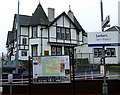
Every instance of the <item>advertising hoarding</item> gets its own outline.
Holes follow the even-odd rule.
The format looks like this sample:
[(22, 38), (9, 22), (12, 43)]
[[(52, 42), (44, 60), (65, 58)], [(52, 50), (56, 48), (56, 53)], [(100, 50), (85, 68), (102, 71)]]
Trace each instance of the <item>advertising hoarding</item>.
[(44, 57), (33, 57), (33, 83), (70, 83), (70, 65), (69, 56), (48, 56)]
[(114, 31), (115, 32), (89, 32), (88, 35), (88, 45), (89, 47), (98, 46), (120, 46), (120, 42), (119, 38), (120, 34), (118, 32)]

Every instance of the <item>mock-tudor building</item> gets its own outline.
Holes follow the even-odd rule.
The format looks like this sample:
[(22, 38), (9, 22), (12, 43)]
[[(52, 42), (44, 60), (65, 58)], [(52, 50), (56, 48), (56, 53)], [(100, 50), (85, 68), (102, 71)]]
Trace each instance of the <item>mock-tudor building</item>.
[[(84, 30), (79, 23), (71, 10), (69, 10), (67, 15), (65, 12), (61, 13), (58, 17), (55, 18), (54, 16), (55, 10), (52, 8), (48, 8), (48, 17), (46, 14), (41, 5), (42, 4), (39, 4), (36, 9), (32, 16), (20, 15), (19, 18), (19, 23), (20, 27), (18, 41), (18, 52), (19, 60), (28, 60), (28, 56), (39, 56), (58, 55), (66, 55), (70, 54), (70, 50), (71, 52), (74, 48), (75, 47), (84, 43), (85, 34), (86, 34)], [(11, 32), (8, 32), (7, 42), (6, 44), (7, 46), (9, 59), (14, 60), (15, 58), (16, 50), (16, 46), (17, 20), (17, 15), (15, 15), (13, 23), (13, 28)]]

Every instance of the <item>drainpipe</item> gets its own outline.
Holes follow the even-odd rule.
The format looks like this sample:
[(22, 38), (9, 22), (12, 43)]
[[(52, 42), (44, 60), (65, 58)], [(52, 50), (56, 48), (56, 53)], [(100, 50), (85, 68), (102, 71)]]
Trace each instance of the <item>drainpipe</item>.
[(41, 32), (41, 57), (42, 55), (42, 34), (43, 28), (40, 28)]

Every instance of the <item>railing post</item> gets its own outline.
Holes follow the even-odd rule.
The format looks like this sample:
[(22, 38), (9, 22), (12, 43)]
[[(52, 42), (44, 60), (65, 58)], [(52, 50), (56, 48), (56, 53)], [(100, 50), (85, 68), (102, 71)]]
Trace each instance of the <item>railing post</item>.
[(23, 73), (21, 79), (22, 77), (22, 85), (24, 83), (23, 80), (24, 80), (23, 75)]
[(93, 71), (91, 71), (91, 77), (93, 80)]
[(27, 59), (29, 59), (28, 63), (29, 71), (29, 95), (31, 95), (31, 73), (30, 60), (30, 55), (29, 58)]
[(85, 74), (85, 81), (87, 79), (86, 75), (86, 71)]
[(108, 69), (107, 75), (109, 80), (109, 74), (110, 74)]

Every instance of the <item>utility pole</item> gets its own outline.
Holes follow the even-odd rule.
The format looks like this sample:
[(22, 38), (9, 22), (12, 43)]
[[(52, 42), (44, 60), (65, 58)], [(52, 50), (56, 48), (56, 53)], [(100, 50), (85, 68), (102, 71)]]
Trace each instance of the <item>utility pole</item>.
[(1, 63), (2, 67), (2, 70), (1, 74), (3, 71), (3, 62), (4, 58), (3, 57), (4, 55), (2, 51), (2, 65)]
[[(102, 63), (104, 66), (104, 74), (103, 81), (104, 79), (103, 86), (103, 95), (108, 95), (108, 86), (106, 80), (106, 71), (105, 58), (105, 46), (103, 46), (103, 50), (102, 55), (103, 63)], [(102, 0), (101, 0), (100, 4), (101, 8), (101, 21), (102, 31), (103, 33), (104, 29), (102, 25), (103, 21), (103, 4)]]
[(19, 0), (18, 1), (18, 8), (17, 21), (17, 44), (16, 57), (15, 55), (16, 59), (16, 73), (18, 73), (18, 45), (19, 33)]

